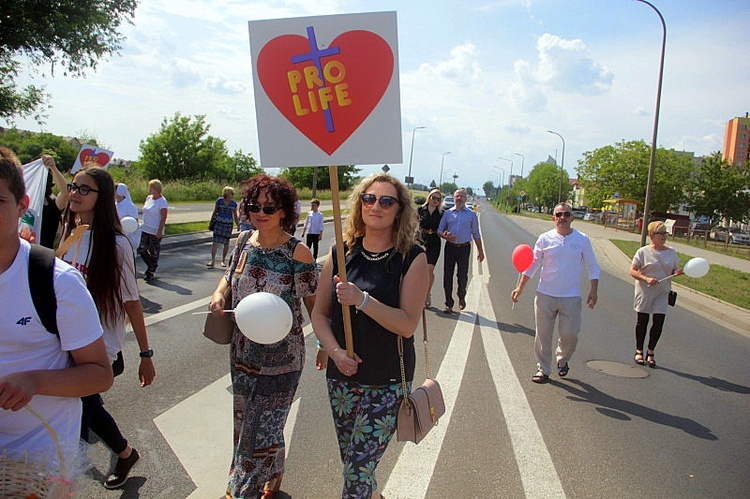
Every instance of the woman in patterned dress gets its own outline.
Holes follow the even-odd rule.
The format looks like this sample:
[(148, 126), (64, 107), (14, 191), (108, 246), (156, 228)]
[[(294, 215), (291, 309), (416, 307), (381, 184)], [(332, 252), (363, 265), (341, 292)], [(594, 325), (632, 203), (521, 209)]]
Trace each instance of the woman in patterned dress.
[[(328, 353), (327, 385), (343, 468), (342, 498), (370, 498), (377, 487), (375, 475), (376, 468), (395, 431), (399, 403), (403, 395), (398, 339), (403, 338), (404, 373), (409, 387), (414, 376), (415, 356), (413, 334), (421, 318), (429, 281), (427, 261), (423, 248), (416, 241), (417, 217), (409, 191), (396, 179), (388, 175), (377, 174), (364, 179), (352, 192), (347, 226), (343, 235), (345, 242), (347, 282), (340, 282), (334, 248), (326, 259), (319, 283), (319, 290), (312, 316), (314, 332)], [(342, 316), (342, 306), (350, 306), (354, 354), (351, 359), (347, 354)]]
[(251, 341), (235, 327), (230, 352), (230, 368), (233, 389), (234, 449), (226, 498), (245, 498), (271, 497), (279, 488), (284, 469), (285, 449), (283, 431), (300, 378), (305, 358), (305, 345), (302, 330), (302, 300), (310, 314), (314, 302), (317, 283), (316, 266), (309, 249), (299, 240), (282, 230), (296, 220), (294, 206), (297, 196), (293, 186), (282, 179), (266, 175), (259, 175), (248, 180), (248, 208), (255, 231), (241, 233), (232, 256), (228, 271), (215, 290), (209, 308), (216, 315), (221, 315), (224, 308), (224, 293), (232, 275), (233, 297), (232, 309), (244, 297), (257, 292), (269, 292), (281, 296), (292, 309), (293, 324), (289, 334), (281, 341), (271, 344), (261, 344)]
[(223, 188), (222, 196), (216, 200), (214, 210), (212, 214), (212, 219), (214, 219), (213, 238), (213, 242), (211, 252), (211, 259), (206, 266), (210, 268), (214, 267), (216, 255), (219, 246), (222, 246), (222, 253), (221, 266), (226, 268), (226, 258), (228, 253), (229, 241), (235, 223), (239, 227), (238, 204), (233, 200), (234, 194), (234, 188), (227, 186)]

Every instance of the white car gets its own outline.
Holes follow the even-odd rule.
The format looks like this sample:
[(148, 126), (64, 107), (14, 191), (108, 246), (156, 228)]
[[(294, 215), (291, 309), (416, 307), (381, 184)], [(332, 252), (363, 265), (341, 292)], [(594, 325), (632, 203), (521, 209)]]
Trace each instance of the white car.
[(738, 228), (730, 228), (727, 232), (727, 229), (723, 227), (716, 227), (713, 232), (713, 236), (714, 240), (723, 242), (727, 240), (727, 233), (728, 235), (728, 242), (731, 244), (741, 244), (750, 245), (750, 235)]
[(583, 215), (582, 220), (587, 221), (592, 221), (596, 220), (596, 218), (594, 214), (590, 212), (588, 212)]
[(443, 199), (444, 209), (446, 210), (451, 208), (455, 206), (455, 202), (453, 196), (445, 196), (444, 201)]

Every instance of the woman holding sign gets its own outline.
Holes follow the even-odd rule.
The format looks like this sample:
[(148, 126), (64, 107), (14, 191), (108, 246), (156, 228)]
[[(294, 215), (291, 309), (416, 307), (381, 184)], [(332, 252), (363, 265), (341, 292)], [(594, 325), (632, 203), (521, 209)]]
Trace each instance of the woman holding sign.
[[(283, 179), (266, 175), (260, 175), (247, 180), (246, 205), (254, 231), (241, 233), (229, 263), (227, 272), (215, 290), (209, 307), (214, 315), (222, 315), (225, 308), (236, 309), (243, 298), (263, 292), (279, 295), (291, 310), (292, 319), (291, 328), (281, 340), (270, 343), (259, 337), (268, 331), (234, 330), (230, 350), (230, 371), (232, 379), (234, 428), (233, 437), (233, 453), (227, 497), (244, 498), (272, 497), (279, 488), (284, 471), (285, 447), (283, 431), (300, 379), (305, 359), (305, 339), (302, 330), (302, 301), (310, 314), (314, 303), (317, 280), (317, 269), (310, 250), (298, 239), (283, 230), (297, 221), (294, 207), (297, 197), (294, 187)], [(233, 303), (224, 303), (224, 294), (231, 280)], [(241, 326), (247, 321), (235, 314), (235, 322)]]
[[(396, 179), (388, 175), (376, 174), (363, 180), (351, 193), (349, 214), (343, 236), (345, 246), (347, 283), (339, 280), (335, 247), (327, 257), (322, 272), (312, 320), (314, 331), (330, 358), (327, 368), (327, 385), (343, 468), (343, 497), (370, 497), (377, 488), (375, 470), (395, 430), (399, 403), (403, 395), (398, 345), (398, 338), (403, 337), (405, 377), (410, 387), (414, 374), (415, 358), (413, 334), (420, 320), (428, 289), (429, 275), (426, 257), (415, 236), (418, 220), (409, 191)], [(342, 314), (343, 306), (353, 307), (351, 315), (354, 357), (348, 357)]]
[[(648, 224), (648, 233), (652, 243), (639, 249), (632, 260), (630, 274), (635, 280), (634, 308), (637, 313), (637, 321), (635, 329), (636, 345), (634, 359), (637, 364), (655, 368), (654, 350), (661, 335), (668, 305), (668, 297), (671, 290), (671, 281), (667, 278), (673, 274), (680, 275), (683, 271), (679, 268), (679, 257), (674, 249), (666, 245), (667, 233), (664, 223), (659, 220)], [(653, 316), (649, 337), (648, 348), (645, 359), (643, 350), (650, 317)]]

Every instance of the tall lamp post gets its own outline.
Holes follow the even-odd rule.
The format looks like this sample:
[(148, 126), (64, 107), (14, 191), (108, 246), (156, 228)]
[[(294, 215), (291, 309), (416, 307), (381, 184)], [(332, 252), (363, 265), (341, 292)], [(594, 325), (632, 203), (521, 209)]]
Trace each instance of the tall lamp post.
[(564, 163), (565, 145), (565, 141), (561, 134), (550, 130), (546, 131), (557, 136), (561, 139), (562, 143), (562, 156), (561, 160), (560, 173), (558, 193), (558, 204), (562, 201), (561, 197), (562, 187), (562, 182), (564, 170)]
[(522, 158), (521, 173), (521, 178), (525, 177), (524, 176), (524, 163), (525, 159), (524, 155), (523, 155), (519, 153), (514, 153), (514, 155), (517, 155), (521, 157)]
[(511, 186), (512, 182), (513, 160), (502, 157), (498, 157), (498, 159), (509, 161), (511, 164), (510, 170), (510, 174), (508, 178), (509, 179), (508, 186), (508, 194), (506, 198), (506, 202), (506, 206), (508, 206), (508, 199), (510, 196)]
[(664, 18), (658, 9), (652, 4), (645, 0), (636, 0), (649, 6), (656, 12), (660, 19), (663, 30), (660, 61), (660, 65), (658, 81), (654, 120), (651, 150), (646, 193), (643, 216), (643, 221), (641, 231), (641, 246), (645, 246), (648, 229), (648, 223), (651, 206), (652, 191), (657, 143), (657, 136), (661, 97), (666, 43), (666, 26)]
[[(500, 193), (504, 182), (505, 172), (504, 168), (498, 166), (494, 166), (492, 170), (498, 173), (498, 186), (496, 196), (496, 201), (499, 205)], [(502, 172), (502, 181), (501, 179), (499, 170), (503, 171)]]
[(413, 129), (411, 143), (409, 163), (409, 166), (407, 178), (407, 183), (411, 189), (413, 182), (411, 174), (412, 170), (412, 162), (414, 145), (415, 137), (415, 132), (420, 129), (426, 129), (426, 126), (418, 126)]
[(444, 152), (442, 155), (439, 182), (437, 188), (441, 190), (442, 186), (443, 169), (445, 156), (449, 154), (451, 154), (450, 150), (449, 152)]

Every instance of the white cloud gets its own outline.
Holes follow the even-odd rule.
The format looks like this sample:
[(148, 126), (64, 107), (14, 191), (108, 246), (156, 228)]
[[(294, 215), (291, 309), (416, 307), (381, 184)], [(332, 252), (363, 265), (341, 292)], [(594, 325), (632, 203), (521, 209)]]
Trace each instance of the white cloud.
[(462, 86), (470, 83), (479, 81), (482, 73), (479, 63), (477, 59), (479, 54), (477, 47), (472, 42), (467, 42), (463, 44), (455, 47), (450, 52), (450, 59), (433, 64), (431, 63), (424, 63), (420, 65), (419, 72), (426, 77), (436, 77), (448, 79)]

